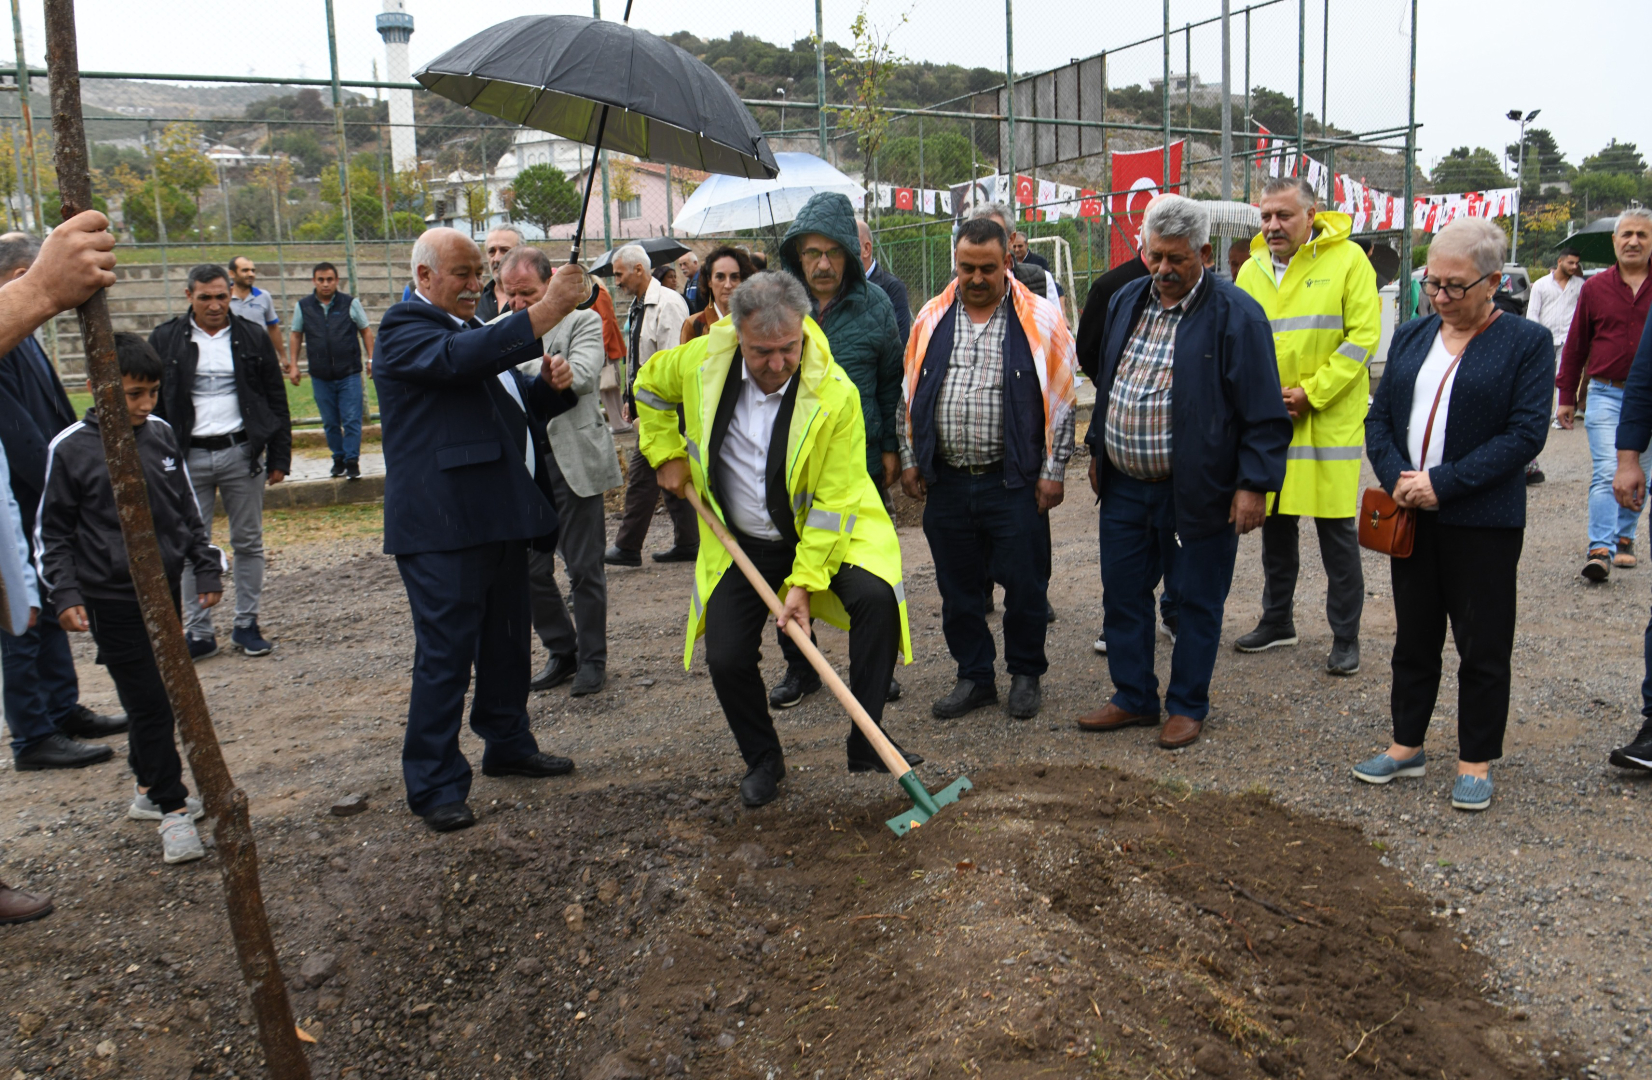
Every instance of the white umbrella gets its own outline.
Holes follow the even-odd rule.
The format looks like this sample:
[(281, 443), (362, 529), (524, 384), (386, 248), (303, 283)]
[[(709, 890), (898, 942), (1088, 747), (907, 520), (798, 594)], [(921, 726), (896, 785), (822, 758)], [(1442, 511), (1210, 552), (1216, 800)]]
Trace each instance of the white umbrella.
[(673, 222), (674, 231), (688, 235), (720, 235), (792, 222), (810, 197), (826, 191), (846, 195), (858, 211), (864, 207), (865, 191), (859, 184), (817, 156), (805, 153), (780, 152), (774, 155), (780, 171), (775, 179), (761, 180), (714, 174), (692, 193)]

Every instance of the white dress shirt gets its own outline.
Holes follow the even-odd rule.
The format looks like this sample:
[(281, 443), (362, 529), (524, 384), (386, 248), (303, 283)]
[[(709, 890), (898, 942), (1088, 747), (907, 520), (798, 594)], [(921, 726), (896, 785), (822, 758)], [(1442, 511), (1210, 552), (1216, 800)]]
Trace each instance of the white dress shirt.
[[(522, 410), (525, 417), (532, 417), (518, 388), (513, 367), (499, 373), (496, 377), (508, 394)], [(530, 418), (525, 449), (525, 464), (531, 478), (536, 476), (536, 457)], [(462, 329), (472, 328), (464, 320), (443, 310)], [(436, 306), (416, 288), (413, 294), (422, 301)]]
[(1572, 276), (1563, 287), (1550, 272), (1532, 284), (1527, 318), (1539, 323), (1551, 332), (1557, 351), (1565, 344), (1583, 283), (1582, 275)]
[(243, 430), (243, 420), (239, 405), (231, 344), (231, 328), (227, 325), (217, 333), (207, 333), (190, 316), (191, 341), (197, 346), (197, 361), (192, 392), (195, 421), (191, 431), (193, 437), (212, 437), (229, 435)]
[(751, 377), (745, 363), (737, 361), (742, 383), (731, 420), (719, 452), (720, 483), (724, 508), (735, 528), (751, 537), (777, 541), (783, 536), (770, 516), (767, 502), (766, 471), (769, 448), (775, 424), (790, 380), (774, 393), (766, 395)]
[[(1407, 450), (1409, 458), (1417, 469), (1425, 471), (1442, 463), (1451, 393), (1460, 365), (1452, 369), (1441, 393), (1441, 380), (1455, 357), (1446, 349), (1441, 336), (1437, 333), (1432, 349), (1419, 371), (1414, 388), (1409, 424)], [(1426, 460), (1418, 460), (1423, 451), (1422, 444), (1437, 391), (1441, 399), (1429, 439)]]

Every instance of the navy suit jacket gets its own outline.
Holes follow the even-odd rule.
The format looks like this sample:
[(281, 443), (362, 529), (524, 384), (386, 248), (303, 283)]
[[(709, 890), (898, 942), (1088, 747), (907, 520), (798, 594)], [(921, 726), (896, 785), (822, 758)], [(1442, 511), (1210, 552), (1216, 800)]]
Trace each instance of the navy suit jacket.
[(0, 440), (9, 462), (12, 490), (20, 508), (24, 530), (32, 549), (34, 523), (43, 491), (50, 440), (78, 419), (62, 385), (49, 369), (44, 353), (33, 340), (26, 340), (0, 358)]
[[(1429, 480), (1439, 500), (1438, 521), (1444, 525), (1490, 528), (1523, 528), (1526, 522), (1526, 465), (1537, 457), (1546, 441), (1555, 369), (1553, 337), (1542, 325), (1506, 312), (1469, 344), (1456, 372), (1449, 398), (1441, 464), (1429, 471)], [(1414, 469), (1408, 450), (1410, 417), (1418, 374), (1432, 349), (1442, 322), (1437, 313), (1402, 324), (1394, 333), (1384, 373), (1365, 421), (1367, 452), (1379, 482), (1391, 493), (1402, 471)]]
[[(1177, 326), (1172, 369), (1172, 483), (1177, 531), (1187, 539), (1200, 539), (1232, 528), (1229, 516), (1235, 491), (1278, 492), (1282, 486), (1292, 426), (1282, 398), (1272, 334), (1264, 311), (1248, 294), (1207, 271), (1198, 296)], [(1085, 442), (1104, 465), (1097, 473), (1105, 491), (1107, 468), (1105, 442), (1107, 414), (1117, 370), (1136, 324), (1150, 299), (1151, 277), (1125, 283), (1111, 298), (1100, 347), (1094, 414)]]
[(1616, 449), (1644, 453), (1652, 439), (1652, 318), (1645, 326), (1626, 380), (1615, 442)]
[[(449, 314), (418, 298), (393, 305), (381, 320), (373, 369), (382, 421), (386, 477), (384, 509), (384, 552), (395, 555), (454, 550), (502, 541), (542, 541), (554, 536), (558, 522), (543, 461), (548, 450), (544, 434), (546, 421), (579, 403), (572, 390), (557, 392), (541, 379), (526, 380), (513, 371), (514, 365), (540, 357), (544, 351), (525, 311), (490, 325), (459, 328)], [(500, 372), (509, 372), (534, 417), (523, 418), (496, 382)], [(531, 479), (522, 454), (524, 421), (533, 440), (539, 466)]]

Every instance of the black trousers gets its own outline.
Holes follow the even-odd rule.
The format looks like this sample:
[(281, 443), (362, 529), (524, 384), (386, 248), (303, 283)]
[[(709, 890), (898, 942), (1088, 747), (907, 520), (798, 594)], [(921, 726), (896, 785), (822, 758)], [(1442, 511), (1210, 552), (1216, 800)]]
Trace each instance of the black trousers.
[(1436, 704), (1448, 621), (1460, 660), (1458, 718), (1459, 760), (1475, 764), (1500, 758), (1508, 714), (1516, 608), (1516, 574), (1523, 543), (1523, 529), (1480, 528), (1440, 525), (1435, 512), (1419, 511), (1412, 557), (1391, 560), (1396, 624), (1391, 697), (1394, 741), (1403, 746), (1422, 746)]
[[(1365, 592), (1356, 517), (1339, 518), (1313, 518), (1327, 581), (1326, 615), (1336, 641), (1357, 641)], [(1294, 596), (1300, 565), (1298, 516), (1275, 514), (1266, 517), (1262, 531), (1263, 559), (1265, 578), (1262, 622), (1271, 627), (1294, 626)]]
[(129, 763), (139, 786), (147, 788), (148, 797), (164, 814), (184, 809), (188, 792), (182, 780), (182, 766), (175, 739), (175, 719), (151, 646), (137, 600), (86, 599), (85, 604), (92, 634), (99, 650), (95, 661), (106, 667), (115, 686), (119, 701), (131, 721), (128, 739)]
[[(737, 567), (728, 569), (706, 603), (706, 658), (714, 689), (748, 767), (783, 752), (768, 709), (767, 692), (759, 669), (761, 641), (773, 615)], [(866, 570), (845, 563), (832, 581), (832, 589), (849, 613), (850, 690), (874, 721), (880, 722), (900, 640), (899, 611), (891, 585)], [(782, 541), (767, 541), (737, 534), (737, 539), (769, 586), (779, 592), (793, 565), (794, 547)], [(874, 757), (871, 745), (852, 725), (847, 741), (848, 754), (860, 758)]]

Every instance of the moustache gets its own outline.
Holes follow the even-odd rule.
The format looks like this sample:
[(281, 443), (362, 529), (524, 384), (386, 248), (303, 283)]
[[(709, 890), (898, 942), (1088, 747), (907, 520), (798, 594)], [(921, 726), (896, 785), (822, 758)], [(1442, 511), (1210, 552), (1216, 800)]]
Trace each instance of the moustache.
[(461, 301), (479, 301), (482, 294), (480, 290), (476, 291), (461, 291), (456, 298)]
[(1156, 284), (1178, 284), (1182, 282), (1183, 278), (1178, 272), (1172, 271), (1164, 271), (1153, 275), (1153, 279)]

